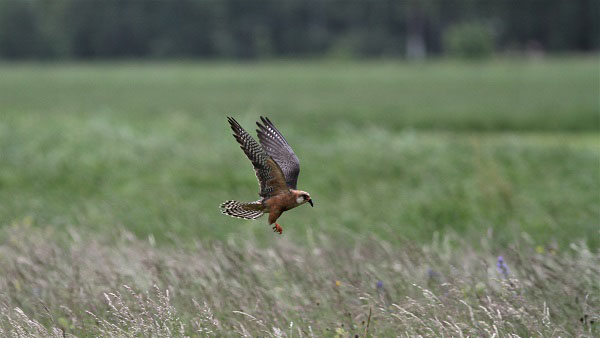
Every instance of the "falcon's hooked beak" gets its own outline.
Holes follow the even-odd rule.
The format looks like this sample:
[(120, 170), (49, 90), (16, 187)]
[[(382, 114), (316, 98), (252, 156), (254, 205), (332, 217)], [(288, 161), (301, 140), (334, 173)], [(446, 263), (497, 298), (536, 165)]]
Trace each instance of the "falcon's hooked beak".
[(308, 202), (311, 206), (312, 207), (314, 207), (312, 199), (309, 199)]

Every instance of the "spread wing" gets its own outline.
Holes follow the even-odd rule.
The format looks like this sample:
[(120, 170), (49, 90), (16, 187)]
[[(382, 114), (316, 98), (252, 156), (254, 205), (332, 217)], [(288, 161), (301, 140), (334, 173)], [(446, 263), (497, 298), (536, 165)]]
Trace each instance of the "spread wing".
[(275, 195), (288, 190), (286, 183), (284, 174), (278, 165), (265, 151), (241, 126), (234, 118), (227, 117), (234, 134), (233, 135), (246, 155), (252, 163), (260, 186), (260, 190), (259, 195), (265, 198)]
[(257, 123), (259, 129), (257, 129), (258, 137), (261, 144), (268, 155), (275, 160), (283, 172), (287, 186), (292, 189), (296, 189), (298, 176), (300, 169), (300, 164), (298, 159), (291, 147), (282, 135), (268, 118), (260, 117), (263, 124)]

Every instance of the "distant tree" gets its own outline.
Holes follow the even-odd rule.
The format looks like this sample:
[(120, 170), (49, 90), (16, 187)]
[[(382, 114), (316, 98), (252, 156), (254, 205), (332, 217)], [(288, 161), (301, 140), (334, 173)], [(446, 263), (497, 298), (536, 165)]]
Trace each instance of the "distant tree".
[(459, 57), (475, 59), (485, 58), (490, 56), (493, 52), (494, 44), (493, 34), (487, 25), (475, 22), (469, 22), (451, 26), (445, 33), (444, 38), (445, 47), (450, 54)]
[(30, 1), (14, 1), (8, 0), (6, 1), (0, 1), (0, 56), (10, 59), (25, 58), (31, 58), (43, 55), (43, 45), (42, 36), (34, 8), (34, 4)]
[(450, 52), (460, 55), (480, 56), (488, 55), (496, 48), (526, 49), (531, 46), (549, 51), (587, 51), (600, 49), (600, 1), (596, 0), (354, 0), (167, 0), (0, 0), (0, 57), (8, 59), (33, 58), (91, 58), (172, 57), (243, 58), (324, 56), (365, 57), (396, 56), (422, 57)]

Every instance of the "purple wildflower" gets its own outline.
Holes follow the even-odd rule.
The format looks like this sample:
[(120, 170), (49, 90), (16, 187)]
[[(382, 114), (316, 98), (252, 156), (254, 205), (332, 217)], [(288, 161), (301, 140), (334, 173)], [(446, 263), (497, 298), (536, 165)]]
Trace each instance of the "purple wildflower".
[(376, 287), (378, 290), (382, 290), (383, 288), (383, 282), (380, 280), (379, 279), (376, 283)]
[(509, 268), (508, 267), (505, 263), (503, 257), (504, 256), (498, 256), (497, 261), (497, 268), (498, 272), (502, 274), (504, 277), (508, 279), (509, 272)]

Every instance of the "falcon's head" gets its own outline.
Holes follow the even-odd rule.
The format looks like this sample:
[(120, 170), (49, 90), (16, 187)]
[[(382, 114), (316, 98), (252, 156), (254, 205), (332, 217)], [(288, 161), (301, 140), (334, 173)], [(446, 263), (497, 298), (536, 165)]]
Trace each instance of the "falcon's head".
[(309, 193), (302, 191), (297, 191), (296, 198), (296, 203), (299, 205), (301, 205), (307, 202), (313, 207), (313, 202), (309, 194)]

